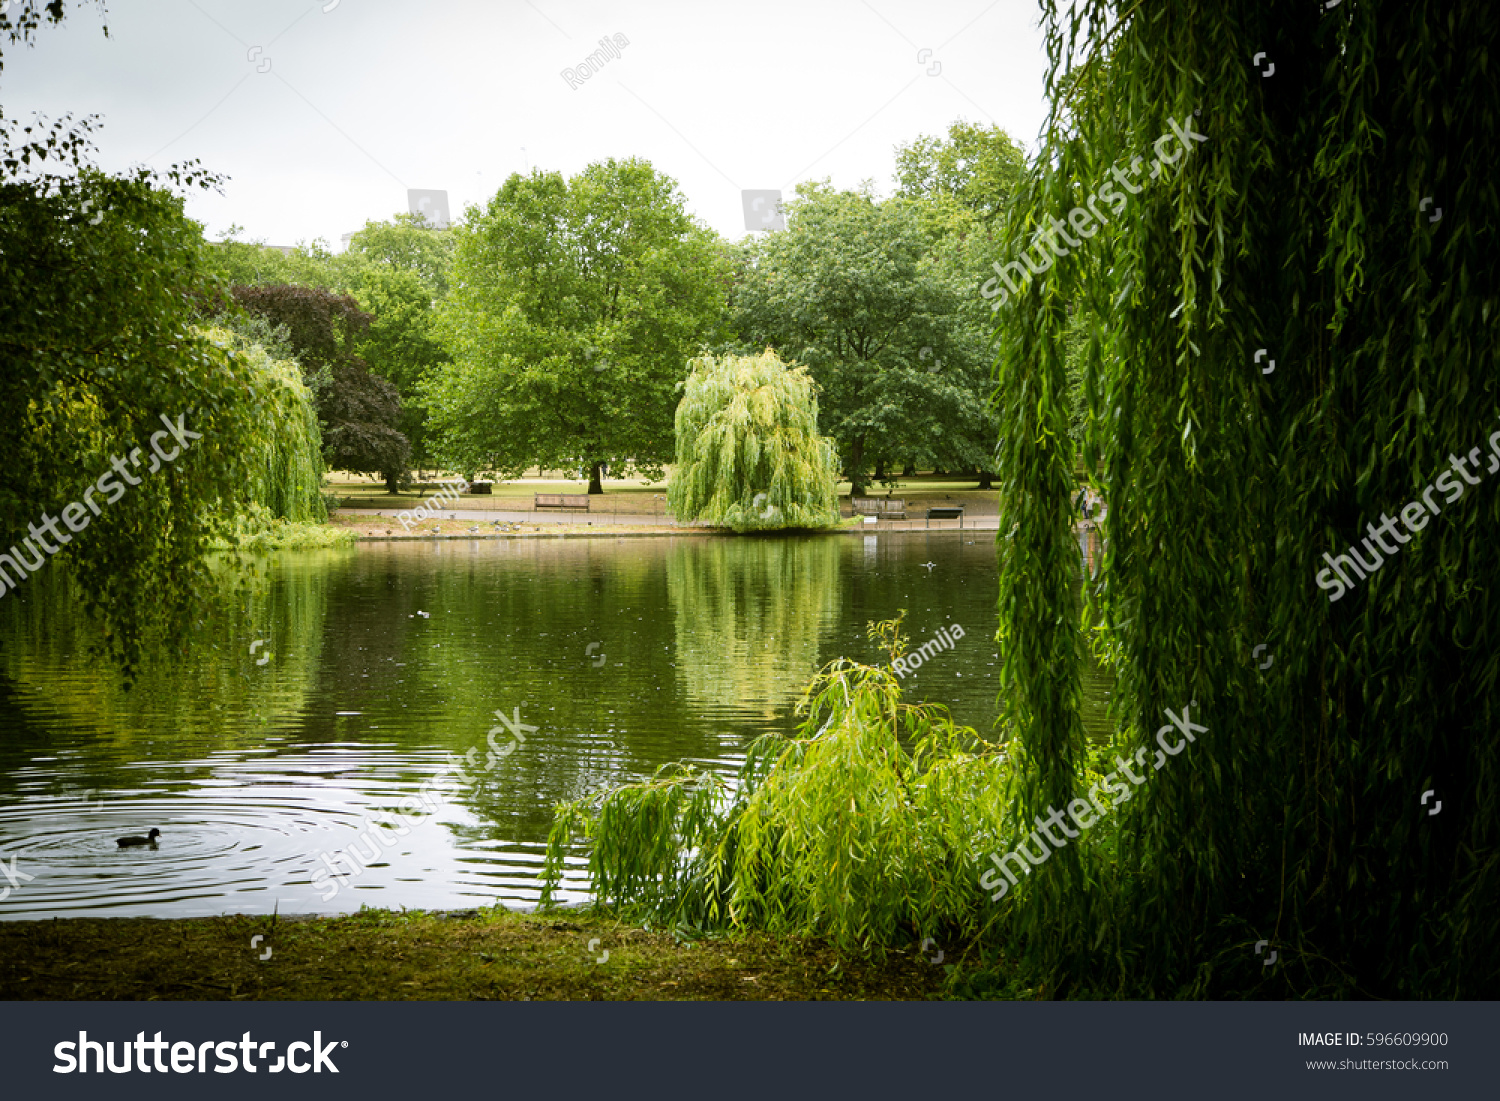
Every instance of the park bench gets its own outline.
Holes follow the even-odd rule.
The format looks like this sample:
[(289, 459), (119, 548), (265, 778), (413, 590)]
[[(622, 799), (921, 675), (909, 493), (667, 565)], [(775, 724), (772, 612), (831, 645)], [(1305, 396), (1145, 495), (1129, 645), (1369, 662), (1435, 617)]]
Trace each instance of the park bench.
[(551, 494), (536, 493), (534, 497), (534, 510), (545, 508), (579, 509), (589, 511), (589, 495)]
[(927, 509), (925, 514), (928, 528), (932, 519), (957, 519), (961, 530), (964, 510), (964, 506), (935, 506)]
[(855, 516), (871, 516), (906, 520), (906, 503), (904, 499), (882, 498), (851, 498), (851, 507)]

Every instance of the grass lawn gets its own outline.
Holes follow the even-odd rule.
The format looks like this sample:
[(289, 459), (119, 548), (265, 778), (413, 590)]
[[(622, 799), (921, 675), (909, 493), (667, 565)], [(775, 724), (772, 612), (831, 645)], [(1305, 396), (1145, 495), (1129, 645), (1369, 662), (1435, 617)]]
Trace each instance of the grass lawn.
[(0, 922), (0, 1000), (919, 1000), (937, 997), (946, 970), (915, 951), (892, 955), (883, 963), (847, 958), (821, 942), (757, 934), (683, 941), (591, 911), (566, 910), (540, 915), (488, 909), (453, 913), (371, 910), (340, 917), (287, 920), (242, 916), (190, 919), (80, 919)]

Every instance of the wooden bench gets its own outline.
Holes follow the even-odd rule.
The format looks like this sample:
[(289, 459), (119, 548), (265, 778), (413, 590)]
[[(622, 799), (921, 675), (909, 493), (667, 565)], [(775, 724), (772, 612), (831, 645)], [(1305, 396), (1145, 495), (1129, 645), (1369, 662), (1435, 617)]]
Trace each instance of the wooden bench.
[(851, 498), (851, 507), (855, 516), (871, 516), (906, 520), (906, 503), (904, 499), (882, 498)]
[(961, 530), (964, 511), (964, 506), (936, 506), (926, 509), (926, 515), (927, 527), (930, 528), (930, 522), (934, 519), (957, 519)]
[(590, 507), (588, 495), (553, 494), (536, 493), (534, 497), (534, 510), (545, 508), (580, 509), (588, 512)]

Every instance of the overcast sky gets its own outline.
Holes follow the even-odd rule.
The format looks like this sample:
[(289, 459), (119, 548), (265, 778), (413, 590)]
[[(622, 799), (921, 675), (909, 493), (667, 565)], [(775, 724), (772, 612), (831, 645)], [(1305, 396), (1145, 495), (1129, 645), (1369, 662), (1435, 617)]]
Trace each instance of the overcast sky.
[[(805, 0), (589, 2), (582, 0), (112, 0), (103, 16), (91, 3), (71, 4), (62, 27), (43, 26), (34, 48), (7, 47), (0, 89), (7, 117), (99, 113), (99, 163), (111, 172), (142, 163), (158, 168), (193, 158), (228, 177), (223, 194), (195, 191), (186, 210), (216, 238), (233, 223), (274, 245), (324, 238), (337, 250), (342, 234), (407, 209), (407, 189), (446, 189), (452, 213), (493, 194), (510, 173), (537, 166), (573, 175), (594, 160), (637, 156), (676, 181), (691, 212), (731, 239), (745, 235), (742, 189), (780, 189), (789, 199), (797, 181), (826, 178), (844, 188), (872, 178), (883, 195), (892, 192), (895, 147), (922, 134), (940, 135), (957, 119), (999, 125), (1031, 151), (1043, 118), (1044, 55), (1036, 0)], [(572, 82), (562, 74), (618, 34), (628, 41), (598, 72)]]

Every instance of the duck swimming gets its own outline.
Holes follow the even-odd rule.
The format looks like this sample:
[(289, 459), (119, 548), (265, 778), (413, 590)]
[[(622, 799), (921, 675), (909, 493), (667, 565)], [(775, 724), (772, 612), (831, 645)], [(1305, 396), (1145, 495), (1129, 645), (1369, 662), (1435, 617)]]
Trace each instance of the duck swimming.
[(156, 840), (161, 831), (157, 828), (152, 828), (147, 837), (137, 836), (129, 836), (116, 839), (119, 848), (125, 848), (143, 846), (157, 847)]

